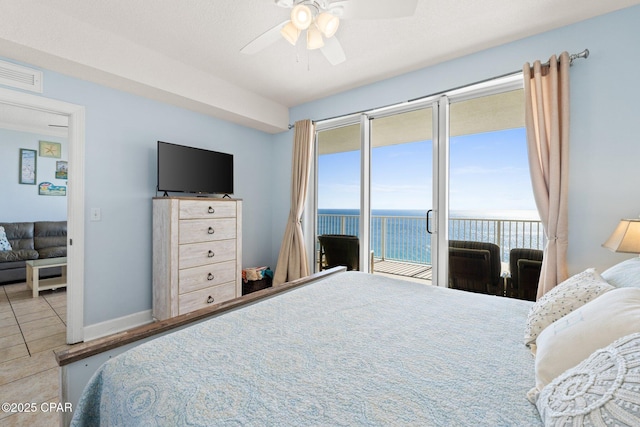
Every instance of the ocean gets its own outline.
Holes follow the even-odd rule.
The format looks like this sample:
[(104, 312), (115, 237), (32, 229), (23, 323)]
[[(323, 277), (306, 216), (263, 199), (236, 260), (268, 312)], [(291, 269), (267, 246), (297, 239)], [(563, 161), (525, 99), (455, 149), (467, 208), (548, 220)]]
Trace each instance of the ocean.
[[(502, 262), (507, 262), (510, 249), (516, 247), (543, 249), (543, 230), (536, 210), (494, 210), (492, 211), (451, 211), (449, 223), (449, 240), (470, 240), (497, 243), (501, 248)], [(431, 264), (431, 236), (426, 230), (426, 210), (372, 210), (371, 227), (371, 247), (376, 258)], [(340, 234), (359, 235), (359, 209), (318, 209), (318, 234)]]

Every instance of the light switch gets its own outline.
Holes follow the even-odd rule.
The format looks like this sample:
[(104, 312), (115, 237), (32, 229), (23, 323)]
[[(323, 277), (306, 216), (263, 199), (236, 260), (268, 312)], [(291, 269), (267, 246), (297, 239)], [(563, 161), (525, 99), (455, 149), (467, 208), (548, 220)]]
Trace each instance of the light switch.
[(91, 221), (101, 221), (101, 209), (99, 208), (91, 208)]

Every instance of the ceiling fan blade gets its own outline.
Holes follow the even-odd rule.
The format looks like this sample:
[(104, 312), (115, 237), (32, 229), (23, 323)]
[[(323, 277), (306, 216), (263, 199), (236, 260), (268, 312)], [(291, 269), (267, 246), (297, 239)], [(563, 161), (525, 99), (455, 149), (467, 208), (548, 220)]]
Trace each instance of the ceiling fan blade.
[(338, 40), (335, 36), (324, 40), (324, 46), (320, 50), (331, 65), (338, 65), (346, 60), (346, 56), (342, 47)]
[(289, 21), (287, 20), (273, 27), (254, 39), (242, 48), (240, 51), (245, 54), (254, 54), (264, 49), (282, 38), (280, 31)]
[(343, 0), (330, 2), (329, 9), (342, 19), (392, 19), (412, 16), (415, 12), (417, 6), (418, 0)]

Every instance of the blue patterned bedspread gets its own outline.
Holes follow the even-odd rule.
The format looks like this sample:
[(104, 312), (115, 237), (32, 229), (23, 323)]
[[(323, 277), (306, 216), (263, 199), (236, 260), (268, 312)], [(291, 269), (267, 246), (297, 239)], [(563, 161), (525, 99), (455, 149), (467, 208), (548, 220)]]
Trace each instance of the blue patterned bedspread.
[(523, 329), (530, 302), (462, 292), (356, 272), (345, 272), (147, 342), (108, 361), (96, 373), (86, 387), (74, 415), (72, 426), (373, 426), (542, 426), (537, 410), (526, 400), (526, 393), (534, 384), (534, 362), (529, 350), (523, 345)]

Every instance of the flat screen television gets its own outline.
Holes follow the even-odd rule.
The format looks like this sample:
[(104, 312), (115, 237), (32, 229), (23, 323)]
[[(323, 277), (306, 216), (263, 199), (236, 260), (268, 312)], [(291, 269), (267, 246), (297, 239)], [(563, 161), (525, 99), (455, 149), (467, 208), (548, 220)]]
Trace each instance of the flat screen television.
[(234, 189), (233, 169), (233, 155), (215, 151), (191, 147), (158, 141), (157, 146), (157, 191), (162, 192), (176, 192), (210, 194), (232, 194)]

